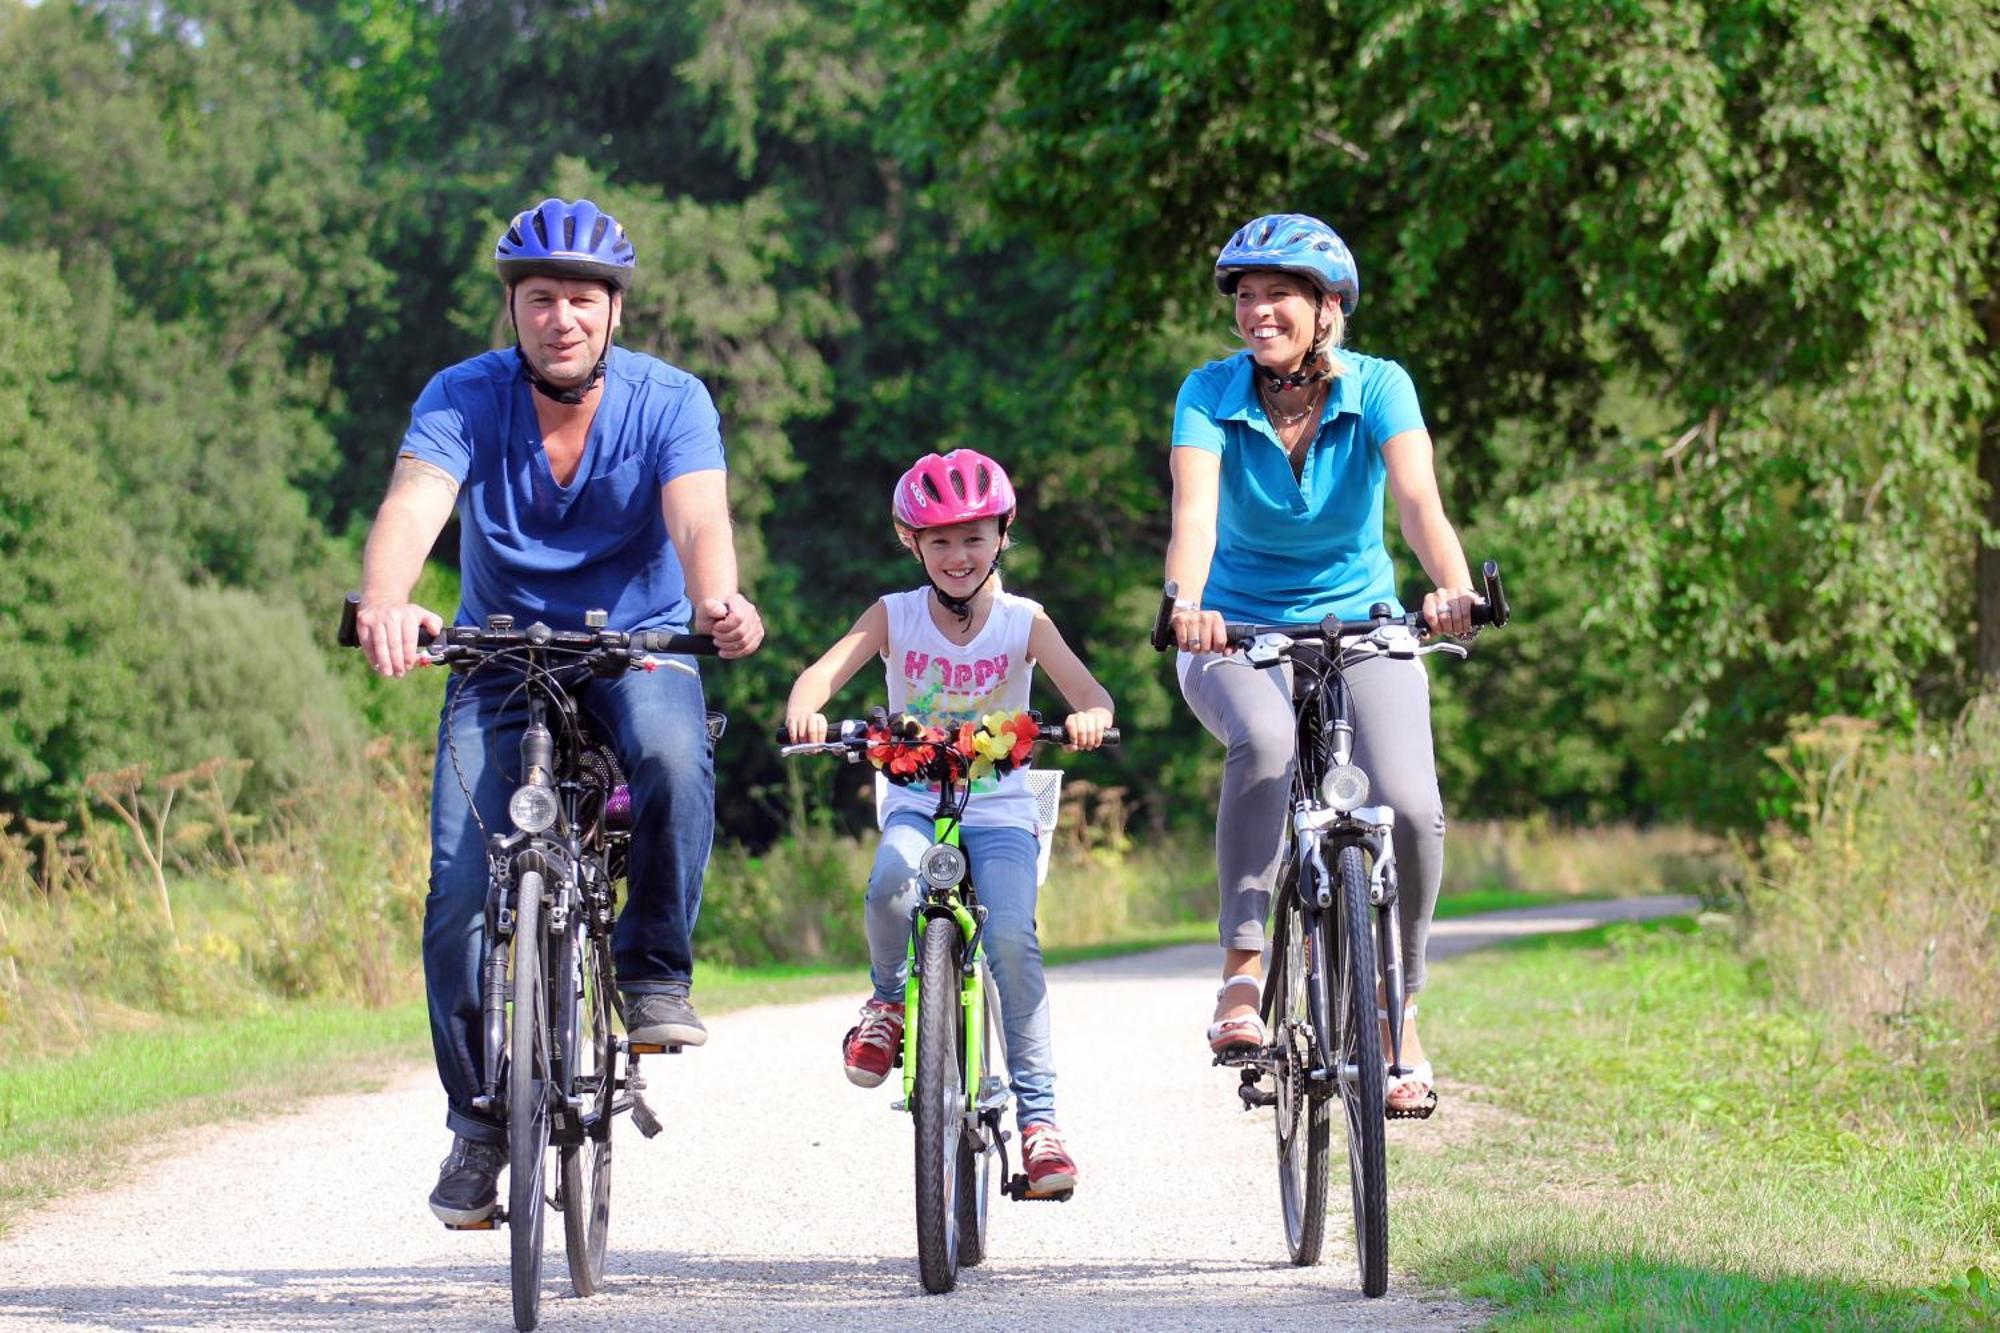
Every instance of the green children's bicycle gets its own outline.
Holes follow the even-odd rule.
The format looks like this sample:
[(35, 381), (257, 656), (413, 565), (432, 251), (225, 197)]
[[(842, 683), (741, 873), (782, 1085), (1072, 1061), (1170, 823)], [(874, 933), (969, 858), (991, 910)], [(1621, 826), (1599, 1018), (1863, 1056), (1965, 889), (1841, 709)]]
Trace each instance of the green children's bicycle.
[[(825, 743), (783, 744), (783, 755), (834, 754), (851, 763), (873, 761), (887, 781), (936, 784), (934, 841), (917, 864), (922, 894), (911, 921), (901, 1064), (904, 1096), (896, 1108), (910, 1111), (915, 1129), (915, 1198), (920, 1276), (925, 1290), (939, 1294), (955, 1287), (959, 1267), (980, 1264), (987, 1252), (988, 1206), (997, 1169), (1003, 1193), (1017, 1200), (1067, 1200), (1072, 1192), (1033, 1193), (1025, 1174), (1010, 1175), (1002, 1117), (1010, 1099), (997, 993), (982, 947), (987, 911), (978, 901), (974, 868), (960, 845), (960, 823), (971, 794), (976, 753), (966, 734), (955, 740), (879, 710), (872, 721), (847, 720), (836, 725)], [(1017, 730), (1022, 758), (1034, 743), (1066, 743), (1066, 731), (1028, 714)], [(1053, 806), (1058, 774), (1038, 786), (1038, 798)], [(1041, 824), (1053, 827), (1054, 810), (1046, 809)], [(1114, 728), (1104, 742), (1117, 743)]]

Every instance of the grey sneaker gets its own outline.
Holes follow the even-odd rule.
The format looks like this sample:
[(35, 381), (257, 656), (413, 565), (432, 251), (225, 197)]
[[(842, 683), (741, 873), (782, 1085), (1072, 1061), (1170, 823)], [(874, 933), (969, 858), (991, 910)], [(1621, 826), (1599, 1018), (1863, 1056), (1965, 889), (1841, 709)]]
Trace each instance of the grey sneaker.
[(429, 1198), (429, 1205), (436, 1216), (448, 1226), (459, 1227), (472, 1225), (486, 1220), (494, 1211), (497, 1197), (497, 1176), (507, 1161), (504, 1145), (478, 1142), (457, 1135), (449, 1154), (442, 1164), (438, 1182)]
[(665, 1046), (703, 1046), (707, 1039), (707, 1032), (684, 990), (623, 995), (628, 1039), (632, 1042)]

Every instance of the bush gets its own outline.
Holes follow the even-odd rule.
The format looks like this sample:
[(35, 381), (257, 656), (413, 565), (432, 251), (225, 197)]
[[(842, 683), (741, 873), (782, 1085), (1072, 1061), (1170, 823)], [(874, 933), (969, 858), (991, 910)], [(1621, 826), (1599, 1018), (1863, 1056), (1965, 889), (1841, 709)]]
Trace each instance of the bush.
[(1832, 717), (1799, 729), (1771, 755), (1799, 789), (1795, 825), (1768, 832), (1747, 891), (1746, 944), (1767, 965), (1775, 986), (1831, 1013), (1886, 1057), (1943, 1067), (1959, 1090), (1990, 1107), (2000, 1086), (2000, 805), (2000, 695), (1977, 700), (1948, 731), (1921, 730), (1910, 740), (1886, 741), (1865, 721)]

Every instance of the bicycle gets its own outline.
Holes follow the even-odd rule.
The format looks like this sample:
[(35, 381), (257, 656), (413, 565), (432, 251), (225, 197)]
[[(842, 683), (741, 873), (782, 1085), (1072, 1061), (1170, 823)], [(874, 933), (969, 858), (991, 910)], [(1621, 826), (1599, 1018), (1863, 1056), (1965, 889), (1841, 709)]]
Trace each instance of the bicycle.
[[(1261, 1007), (1268, 1043), (1217, 1055), (1216, 1064), (1241, 1068), (1238, 1095), (1246, 1111), (1274, 1108), (1282, 1210), (1292, 1262), (1303, 1267), (1318, 1263), (1324, 1240), (1333, 1099), (1344, 1109), (1358, 1263), (1364, 1295), (1379, 1298), (1389, 1286), (1385, 1121), (1428, 1118), (1437, 1103), (1434, 1090), (1422, 1108), (1389, 1109), (1385, 1078), (1413, 1072), (1401, 1059), (1404, 998), (1392, 807), (1367, 804), (1368, 776), (1351, 762), (1355, 726), (1344, 668), (1368, 657), (1410, 659), (1438, 652), (1467, 656), (1461, 644), (1423, 642), (1430, 632), (1420, 612), (1395, 616), (1380, 602), (1365, 621), (1326, 618), (1312, 626), (1227, 624), (1226, 637), (1259, 670), (1292, 664), (1297, 756), (1273, 902), (1277, 916)], [(1482, 566), (1484, 602), (1474, 607), (1474, 626), (1504, 626), (1510, 614), (1496, 561)], [(1161, 652), (1174, 645), (1169, 624), (1178, 587), (1167, 583), (1150, 642)], [(1389, 1059), (1382, 1058), (1382, 1021), (1391, 1033)]]
[[(905, 994), (905, 1023), (901, 1065), (903, 1098), (892, 1109), (910, 1111), (915, 1129), (915, 1188), (919, 1270), (923, 1288), (934, 1295), (952, 1290), (960, 1268), (978, 1265), (987, 1255), (988, 1206), (996, 1157), (1004, 1194), (1018, 1201), (1066, 1201), (1074, 1191), (1034, 1192), (1025, 1173), (1010, 1175), (1002, 1117), (1010, 1099), (1006, 1078), (986, 1071), (1006, 1068), (1005, 1040), (994, 1018), (1000, 1003), (982, 946), (987, 912), (978, 902), (972, 867), (960, 846), (960, 821), (971, 796), (971, 754), (943, 734), (878, 710), (872, 721), (842, 720), (826, 742), (792, 744), (780, 728), (781, 755), (834, 754), (849, 763), (903, 756), (902, 779), (937, 784), (933, 842), (918, 862), (923, 895), (912, 915)], [(1067, 743), (1067, 732), (1029, 712), (1031, 743)], [(1051, 781), (1037, 793), (1044, 827), (1053, 827), (1056, 785)], [(925, 978), (934, 981), (932, 1003), (923, 1003)], [(1110, 728), (1103, 743), (1118, 743), (1117, 728)], [(957, 976), (956, 1004), (945, 984)]]
[[(518, 674), (528, 716), (520, 747), (520, 783), (508, 801), (509, 831), (486, 830), (489, 877), (482, 982), (484, 1073), (474, 1108), (506, 1122), (509, 1169), (508, 1202), (483, 1221), (451, 1229), (486, 1230), (509, 1226), (514, 1322), (524, 1333), (538, 1324), (545, 1205), (562, 1213), (571, 1287), (581, 1297), (603, 1287), (612, 1176), (611, 1130), (616, 1117), (628, 1112), (644, 1137), (655, 1137), (663, 1126), (645, 1101), (640, 1056), (681, 1050), (626, 1040), (612, 1022), (624, 1020), (610, 956), (617, 880), (624, 877), (630, 842), (631, 798), (614, 752), (594, 736), (576, 693), (592, 676), (615, 676), (629, 670), (695, 669), (669, 655), (715, 654), (710, 636), (607, 630), (603, 611), (590, 611), (583, 631), (558, 631), (538, 622), (517, 630), (510, 615), (490, 615), (482, 626), (447, 626), (438, 636), (420, 635), (419, 666), (442, 665), (468, 678), (488, 670)], [(356, 647), (359, 596), (348, 595), (337, 636), (343, 646)], [(553, 1192), (545, 1189), (548, 1150), (559, 1156)], [(723, 717), (708, 713), (710, 744), (722, 734)]]

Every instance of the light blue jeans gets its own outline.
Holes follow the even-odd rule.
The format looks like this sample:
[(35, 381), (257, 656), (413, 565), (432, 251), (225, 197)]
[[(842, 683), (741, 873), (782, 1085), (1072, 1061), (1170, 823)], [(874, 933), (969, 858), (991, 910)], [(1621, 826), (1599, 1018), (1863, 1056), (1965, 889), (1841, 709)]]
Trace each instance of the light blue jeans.
[[(970, 862), (978, 902), (988, 910), (984, 946), (1000, 997), (1002, 1026), (1018, 1126), (1054, 1121), (1053, 1070), (1047, 990), (1035, 924), (1038, 842), (1033, 833), (1023, 828), (965, 828), (961, 829), (961, 844)], [(872, 959), (871, 975), (877, 999), (902, 1003), (913, 914), (921, 897), (916, 865), (933, 840), (933, 820), (913, 811), (892, 814), (882, 834), (868, 890), (866, 920)]]

